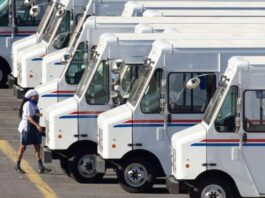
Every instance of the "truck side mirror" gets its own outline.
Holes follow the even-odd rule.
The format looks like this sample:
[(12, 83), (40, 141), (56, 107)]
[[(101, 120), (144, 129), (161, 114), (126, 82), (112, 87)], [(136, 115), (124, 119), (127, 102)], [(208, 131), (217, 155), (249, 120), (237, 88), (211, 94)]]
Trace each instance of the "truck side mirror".
[(35, 5), (31, 7), (30, 11), (30, 15), (33, 17), (35, 17), (39, 15), (40, 13), (40, 7), (37, 5)]
[(236, 106), (237, 104), (237, 109), (235, 121), (236, 132), (239, 132), (240, 126), (240, 113), (241, 103), (241, 99), (239, 96), (237, 99), (237, 103)]
[(118, 105), (122, 104), (123, 100), (123, 98), (121, 96), (119, 91), (117, 90), (112, 90), (111, 93), (111, 97), (113, 101), (114, 105), (114, 106), (118, 106)]
[(122, 69), (124, 65), (124, 61), (121, 59), (116, 59), (118, 60), (114, 60), (112, 63), (111, 70), (116, 73), (117, 72), (118, 72)]
[(61, 59), (61, 63), (63, 63), (63, 64), (68, 62), (71, 58), (72, 57), (70, 53), (67, 53), (63, 55)]
[(166, 101), (165, 98), (161, 98), (160, 101), (160, 114), (163, 114), (164, 113)]
[(34, 2), (34, 0), (25, 0), (24, 3), (25, 6), (31, 6)]
[(198, 87), (200, 83), (200, 79), (198, 77), (194, 77), (196, 78), (193, 78), (187, 81), (186, 86), (187, 89), (194, 89)]
[(112, 73), (111, 75), (112, 81), (112, 85), (116, 85), (120, 84), (120, 74), (118, 73)]
[(58, 11), (56, 12), (56, 16), (60, 18), (61, 17), (65, 14), (65, 9), (63, 8), (62, 8), (58, 9)]

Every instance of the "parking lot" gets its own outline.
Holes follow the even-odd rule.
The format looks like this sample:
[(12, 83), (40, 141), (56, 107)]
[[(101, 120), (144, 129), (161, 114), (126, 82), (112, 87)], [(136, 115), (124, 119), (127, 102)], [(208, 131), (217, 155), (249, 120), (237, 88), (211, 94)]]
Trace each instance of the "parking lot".
[(18, 113), (18, 109), (20, 104), (20, 100), (17, 100), (13, 95), (11, 89), (1, 89), (0, 92), (0, 176), (1, 180), (0, 185), (0, 198), (37, 198), (44, 197), (48, 198), (52, 197), (65, 198), (82, 197), (99, 198), (104, 197), (113, 198), (126, 197), (128, 198), (133, 197), (160, 198), (158, 197), (169, 198), (186, 198), (186, 195), (181, 195), (177, 196), (168, 194), (162, 179), (158, 180), (152, 192), (145, 194), (130, 194), (121, 189), (117, 182), (115, 173), (112, 171), (107, 172), (103, 183), (89, 184), (80, 184), (63, 174), (60, 168), (58, 161), (54, 161), (50, 164), (46, 164), (46, 166), (52, 169), (52, 173), (40, 175), (37, 172), (37, 163), (35, 160), (34, 151), (33, 147), (29, 147), (26, 152), (23, 159), (22, 166), (26, 172), (26, 174), (22, 175), (15, 173), (14, 169), (16, 157), (16, 153), (19, 143), (19, 135), (17, 131), (17, 127), (19, 122)]

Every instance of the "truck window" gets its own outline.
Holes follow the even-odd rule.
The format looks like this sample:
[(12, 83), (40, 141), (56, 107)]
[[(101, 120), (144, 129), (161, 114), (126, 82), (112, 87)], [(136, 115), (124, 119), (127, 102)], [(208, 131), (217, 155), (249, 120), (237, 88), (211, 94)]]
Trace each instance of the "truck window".
[(30, 16), (30, 6), (25, 6), (24, 4), (24, 0), (17, 0), (15, 4), (15, 15), (16, 25), (21, 26), (36, 26), (39, 24), (44, 13), (46, 8), (46, 6), (43, 6), (43, 3), (47, 3), (42, 0), (37, 0), (35, 4), (39, 5), (42, 4), (40, 7), (40, 13), (38, 16), (34, 17)]
[(107, 61), (102, 61), (99, 65), (91, 83), (85, 95), (87, 103), (93, 105), (103, 105), (108, 103), (109, 99), (109, 68), (106, 62)]
[(8, 17), (9, 11), (8, 0), (0, 0), (0, 26), (8, 26)]
[(74, 85), (79, 84), (79, 82), (83, 74), (85, 69), (84, 58), (84, 53), (85, 43), (83, 42), (81, 43), (80, 43), (69, 66), (65, 75), (66, 81), (69, 84)]
[(60, 49), (64, 48), (68, 46), (68, 43), (70, 39), (70, 30), (72, 14), (70, 11), (67, 11), (66, 14), (61, 22), (61, 23), (54, 38), (54, 43), (53, 45), (55, 49)]
[(129, 94), (134, 84), (134, 83), (138, 77), (139, 77), (140, 73), (144, 72), (143, 65), (137, 64), (129, 64), (125, 65), (124, 69), (121, 73), (121, 88), (123, 92), (125, 95)]
[(228, 92), (228, 93), (222, 106), (218, 113), (218, 114), (215, 120), (215, 127), (218, 132), (235, 132), (236, 128), (235, 124), (237, 100), (238, 93), (238, 89), (236, 86), (232, 86)]
[(265, 90), (250, 90), (244, 92), (244, 117), (243, 115), (244, 120), (243, 122), (244, 130), (248, 132), (265, 132)]
[(170, 113), (204, 113), (209, 102), (213, 95), (216, 88), (216, 76), (212, 74), (210, 75), (200, 77), (201, 83), (197, 88), (190, 90), (191, 89), (186, 89), (185, 85), (188, 80), (196, 76), (201, 75), (200, 73), (170, 73), (168, 79), (169, 83), (168, 109)]
[[(142, 112), (145, 113), (149, 114), (154, 113), (160, 113), (160, 106), (161, 92), (161, 88), (162, 76), (163, 70), (161, 69), (157, 69), (151, 79), (143, 97), (140, 104)], [(142, 86), (144, 86), (143, 84)]]

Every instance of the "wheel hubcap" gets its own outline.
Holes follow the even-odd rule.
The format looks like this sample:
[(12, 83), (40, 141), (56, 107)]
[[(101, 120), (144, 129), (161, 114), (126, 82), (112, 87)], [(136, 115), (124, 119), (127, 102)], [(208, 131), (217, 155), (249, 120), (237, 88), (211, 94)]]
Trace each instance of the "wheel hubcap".
[(147, 178), (147, 171), (145, 167), (141, 164), (136, 163), (128, 166), (127, 167), (125, 170), (125, 180), (127, 183), (128, 184), (133, 187), (139, 187), (143, 185), (146, 182)]
[(201, 197), (202, 198), (226, 198), (226, 195), (224, 190), (221, 186), (217, 185), (208, 185), (210, 186), (206, 186), (202, 192)]
[(96, 156), (87, 154), (80, 158), (78, 165), (78, 170), (81, 176), (86, 177), (84, 178), (89, 178), (94, 177), (97, 173), (95, 167), (95, 157)]

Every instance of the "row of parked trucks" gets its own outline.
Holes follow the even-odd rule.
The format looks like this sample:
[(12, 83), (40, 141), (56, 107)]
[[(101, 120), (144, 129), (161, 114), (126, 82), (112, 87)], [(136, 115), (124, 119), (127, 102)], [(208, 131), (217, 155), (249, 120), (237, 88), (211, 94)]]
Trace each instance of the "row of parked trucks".
[[(65, 174), (84, 184), (102, 180), (107, 169), (114, 169), (121, 187), (131, 193), (150, 191), (157, 177), (167, 177), (166, 183), (170, 193), (189, 193), (192, 198), (247, 197), (265, 197), (263, 166), (265, 153), (264, 102), (265, 38), (265, 1), (198, 1), (173, 0), (169, 1), (85, 0), (54, 0), (42, 3), (26, 0), (27, 9), (22, 13), (29, 14), (32, 23), (37, 17), (42, 18), (35, 34), (16, 41), (15, 31), (7, 38), (4, 46), (10, 47), (12, 42), (11, 62), (6, 60), (6, 66), (0, 62), (0, 82), (7, 83), (14, 91), (14, 95), (21, 98), (28, 89), (35, 88), (39, 94), (38, 105), (42, 114), (40, 124), (47, 129), (44, 146), (44, 161), (49, 162), (57, 158)], [(40, 8), (47, 6), (45, 13)], [(10, 15), (9, 19), (19, 20)], [(17, 31), (17, 27), (9, 26)]]

